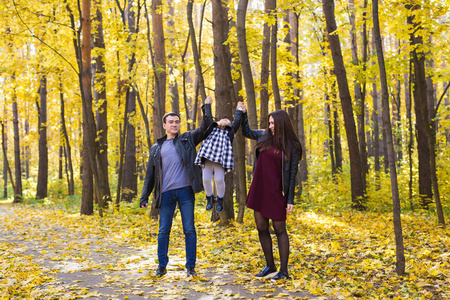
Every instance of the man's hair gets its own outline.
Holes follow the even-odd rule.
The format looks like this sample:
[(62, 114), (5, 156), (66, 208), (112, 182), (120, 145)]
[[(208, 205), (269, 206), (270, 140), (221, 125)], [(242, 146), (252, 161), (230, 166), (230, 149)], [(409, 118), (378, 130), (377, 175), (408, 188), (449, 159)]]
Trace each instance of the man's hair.
[(180, 119), (178, 120), (181, 120), (180, 116), (176, 113), (174, 112), (168, 112), (170, 113), (166, 113), (163, 117), (162, 119), (163, 123), (166, 123), (166, 118), (169, 116), (176, 116)]

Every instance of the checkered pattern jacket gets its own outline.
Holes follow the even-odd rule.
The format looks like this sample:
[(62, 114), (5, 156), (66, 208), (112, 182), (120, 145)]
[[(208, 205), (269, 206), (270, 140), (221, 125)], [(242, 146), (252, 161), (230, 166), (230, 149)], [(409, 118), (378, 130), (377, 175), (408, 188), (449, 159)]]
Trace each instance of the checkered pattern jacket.
[(217, 127), (216, 126), (203, 143), (196, 157), (195, 164), (199, 165), (203, 164), (202, 158), (213, 162), (220, 163), (227, 172), (233, 169), (233, 152), (231, 142), (227, 130), (222, 130)]
[(219, 129), (216, 122), (212, 123), (209, 129), (205, 132), (206, 137), (198, 153), (194, 163), (198, 165), (203, 165), (205, 159), (221, 164), (226, 171), (227, 172), (232, 170), (234, 165), (232, 143), (235, 133), (239, 128), (241, 121), (242, 111), (236, 110), (234, 119), (231, 126), (227, 126), (224, 130)]

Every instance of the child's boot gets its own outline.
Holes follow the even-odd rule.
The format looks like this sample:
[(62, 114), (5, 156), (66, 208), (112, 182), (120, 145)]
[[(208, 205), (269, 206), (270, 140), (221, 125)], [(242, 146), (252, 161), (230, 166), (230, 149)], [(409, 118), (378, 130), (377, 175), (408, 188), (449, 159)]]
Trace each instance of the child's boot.
[(206, 197), (207, 201), (206, 210), (209, 211), (213, 208), (214, 196), (212, 195), (210, 196), (208, 196)]
[(223, 211), (223, 200), (225, 199), (218, 197), (217, 196), (216, 211), (219, 213)]

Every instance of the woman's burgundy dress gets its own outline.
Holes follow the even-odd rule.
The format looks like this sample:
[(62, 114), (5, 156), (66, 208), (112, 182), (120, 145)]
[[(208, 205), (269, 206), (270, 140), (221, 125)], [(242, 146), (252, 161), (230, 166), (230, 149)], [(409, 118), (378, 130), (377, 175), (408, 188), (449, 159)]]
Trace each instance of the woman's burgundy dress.
[(258, 157), (254, 172), (253, 178), (247, 198), (247, 207), (259, 212), (265, 217), (277, 221), (281, 221), (286, 220), (286, 198), (282, 192), (282, 151), (278, 150), (276, 154), (275, 147), (261, 152)]

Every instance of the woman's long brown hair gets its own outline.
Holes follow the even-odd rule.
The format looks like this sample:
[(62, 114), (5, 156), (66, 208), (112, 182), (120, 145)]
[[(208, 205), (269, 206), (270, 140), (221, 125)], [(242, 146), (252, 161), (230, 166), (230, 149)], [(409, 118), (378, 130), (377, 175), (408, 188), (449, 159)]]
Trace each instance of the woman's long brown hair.
[(274, 120), (274, 135), (269, 128), (266, 131), (265, 138), (256, 144), (256, 149), (259, 149), (259, 151), (263, 151), (274, 147), (279, 150), (282, 150), (285, 154), (285, 160), (288, 161), (292, 151), (296, 151), (300, 154), (299, 160), (301, 159), (302, 149), (301, 144), (292, 124), (288, 114), (283, 110), (278, 110), (273, 112), (268, 115), (268, 120), (271, 116)]

